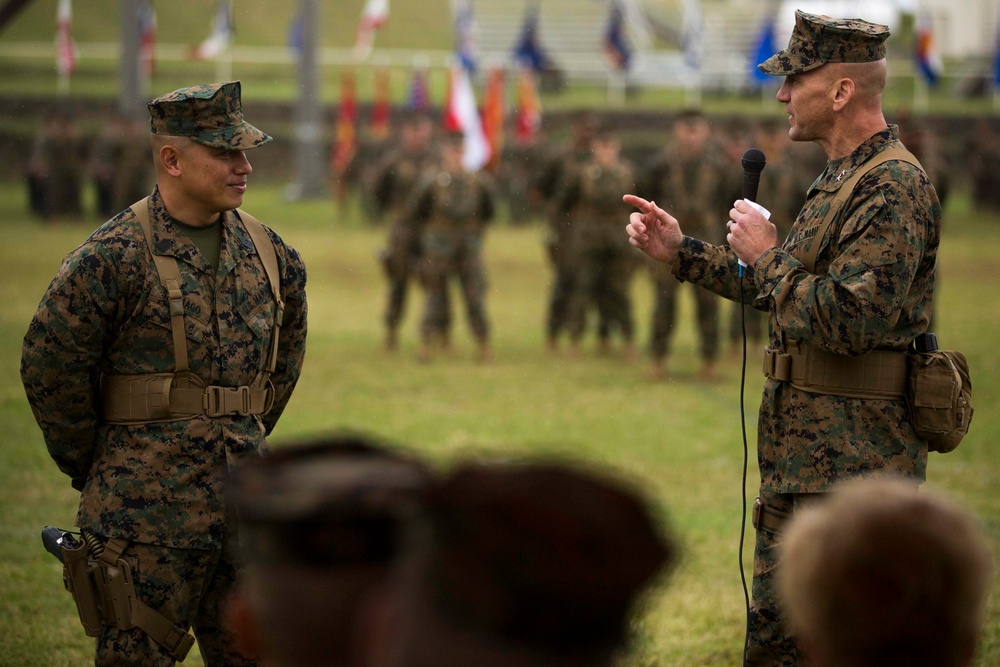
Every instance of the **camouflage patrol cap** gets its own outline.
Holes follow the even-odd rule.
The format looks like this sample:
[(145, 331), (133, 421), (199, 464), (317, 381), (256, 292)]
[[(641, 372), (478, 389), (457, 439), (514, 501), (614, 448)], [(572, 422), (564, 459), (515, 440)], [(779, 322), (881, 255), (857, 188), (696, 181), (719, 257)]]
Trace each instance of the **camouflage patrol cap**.
[(300, 564), (319, 567), (356, 563), (385, 562), (397, 552), (403, 536), (403, 526), (420, 509), (422, 494), (429, 481), (429, 472), (420, 462), (361, 439), (351, 438), (336, 439), (288, 447), (238, 468), (230, 481), (229, 498), (241, 521), (241, 541), (251, 561), (273, 563)]
[(239, 81), (225, 83), (205, 84), (180, 89), (148, 101), (147, 105), (151, 118), (150, 122), (151, 132), (155, 134), (188, 137), (199, 143), (212, 147), (236, 150), (249, 150), (269, 142), (272, 138), (244, 120), (241, 105), (241, 85)]
[(795, 25), (787, 48), (757, 66), (760, 71), (773, 76), (784, 76), (808, 71), (829, 63), (861, 63), (878, 61), (886, 57), (885, 41), (890, 33), (887, 26), (872, 23), (859, 19), (835, 19), (824, 16), (808, 14), (796, 9), (795, 16)]

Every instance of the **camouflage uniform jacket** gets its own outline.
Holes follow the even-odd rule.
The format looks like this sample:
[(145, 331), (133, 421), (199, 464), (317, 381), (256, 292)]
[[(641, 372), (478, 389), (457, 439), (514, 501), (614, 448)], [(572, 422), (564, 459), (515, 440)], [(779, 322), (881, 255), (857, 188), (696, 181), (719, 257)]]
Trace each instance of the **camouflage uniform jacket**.
[[(102, 535), (180, 548), (208, 548), (218, 546), (226, 533), (226, 510), (222, 489), (230, 467), (242, 458), (259, 456), (299, 377), (304, 352), (306, 329), (305, 267), (298, 253), (268, 229), (279, 262), (285, 306), (277, 366), (272, 377), (276, 395), (272, 409), (262, 417), (234, 415), (138, 425), (102, 424), (98, 403), (102, 375), (173, 372), (175, 364), (168, 303), (137, 218), (127, 209), (95, 231), (86, 242), (67, 256), (43, 298), (24, 339), (21, 372), (27, 396), (52, 458), (82, 492), (77, 523), (81, 528)], [(266, 275), (249, 236), (232, 211), (225, 214), (219, 268), (214, 271), (191, 242), (179, 234), (155, 189), (150, 208), (154, 247), (177, 258), (184, 285), (184, 317), (191, 370), (206, 383), (232, 387), (249, 384), (268, 363), (275, 304)]]
[[(800, 342), (835, 354), (859, 355), (877, 348), (902, 350), (928, 326), (942, 211), (926, 174), (911, 164), (893, 160), (875, 168), (861, 179), (851, 200), (828, 231), (819, 249), (815, 275), (807, 272), (799, 259), (842, 182), (883, 148), (898, 144), (894, 126), (871, 137), (846, 158), (830, 161), (824, 173), (811, 185), (805, 204), (783, 246), (770, 249), (760, 257), (744, 287), (744, 299), (769, 312), (770, 346), (780, 348), (790, 342)], [(883, 470), (922, 482), (926, 473), (927, 446), (915, 436), (904, 401), (863, 399), (808, 393), (785, 383), (766, 380), (759, 413), (758, 450), (762, 489), (782, 493), (822, 492), (843, 479)], [(673, 271), (678, 278), (694, 282), (731, 299), (738, 299), (740, 285), (735, 254), (726, 246), (712, 246), (685, 236)]]
[(423, 250), (428, 253), (451, 256), (463, 249), (475, 253), (480, 251), (486, 225), (492, 221), (495, 213), (495, 186), (491, 177), (483, 172), (464, 172), (450, 173), (444, 168), (427, 174), (417, 186), (404, 215), (413, 220), (420, 226)]
[(723, 153), (722, 147), (710, 142), (695, 154), (683, 157), (676, 145), (670, 144), (649, 170), (647, 189), (651, 199), (658, 202), (685, 224), (685, 229), (700, 238), (713, 243), (724, 242), (725, 216), (731, 204), (732, 190), (730, 174), (737, 172), (720, 157)]
[(569, 174), (556, 195), (556, 204), (559, 210), (567, 212), (574, 221), (571, 227), (572, 234), (565, 240), (565, 246), (573, 252), (584, 252), (609, 248), (633, 254), (630, 247), (620, 233), (622, 219), (628, 215), (629, 208), (622, 200), (622, 193), (635, 189), (633, 168), (629, 163), (619, 160), (605, 168), (592, 159)]

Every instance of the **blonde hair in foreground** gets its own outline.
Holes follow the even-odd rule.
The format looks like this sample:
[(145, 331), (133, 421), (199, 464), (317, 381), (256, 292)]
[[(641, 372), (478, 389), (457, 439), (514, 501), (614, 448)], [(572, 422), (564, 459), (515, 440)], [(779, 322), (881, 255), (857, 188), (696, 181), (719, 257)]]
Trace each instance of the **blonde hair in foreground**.
[(992, 552), (976, 519), (955, 504), (894, 478), (852, 481), (835, 491), (825, 503), (797, 512), (783, 543), (777, 586), (790, 624), (816, 667), (914, 666), (957, 667), (971, 663), (983, 620), (993, 572)]

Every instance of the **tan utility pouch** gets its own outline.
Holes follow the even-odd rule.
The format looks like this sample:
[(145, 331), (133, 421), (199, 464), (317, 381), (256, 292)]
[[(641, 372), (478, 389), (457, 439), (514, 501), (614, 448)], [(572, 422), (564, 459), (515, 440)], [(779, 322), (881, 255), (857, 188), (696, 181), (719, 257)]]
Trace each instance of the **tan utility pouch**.
[(910, 366), (906, 397), (911, 414), (911, 419), (918, 437), (928, 440), (928, 450), (944, 453), (954, 450), (967, 432), (973, 415), (973, 407), (971, 401), (972, 386), (966, 357), (959, 351), (936, 350), (931, 352), (912, 352), (908, 355)]

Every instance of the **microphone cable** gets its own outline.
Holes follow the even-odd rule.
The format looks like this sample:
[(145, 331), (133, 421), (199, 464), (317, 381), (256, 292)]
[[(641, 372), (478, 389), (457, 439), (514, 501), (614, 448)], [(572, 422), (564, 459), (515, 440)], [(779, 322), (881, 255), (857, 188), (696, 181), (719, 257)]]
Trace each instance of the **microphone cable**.
[(746, 305), (744, 301), (744, 268), (740, 265), (739, 270), (740, 316), (742, 337), (742, 355), (739, 398), (740, 416), (743, 451), (743, 460), (741, 486), (741, 493), (742, 507), (738, 559), (741, 581), (745, 603), (745, 628), (744, 641), (741, 664), (746, 667), (746, 658), (749, 641), (750, 617), (750, 596), (746, 580), (743, 556), (745, 541), (747, 507), (746, 490), (746, 484), (748, 472), (749, 453), (746, 426), (745, 405), (745, 389), (747, 354)]

